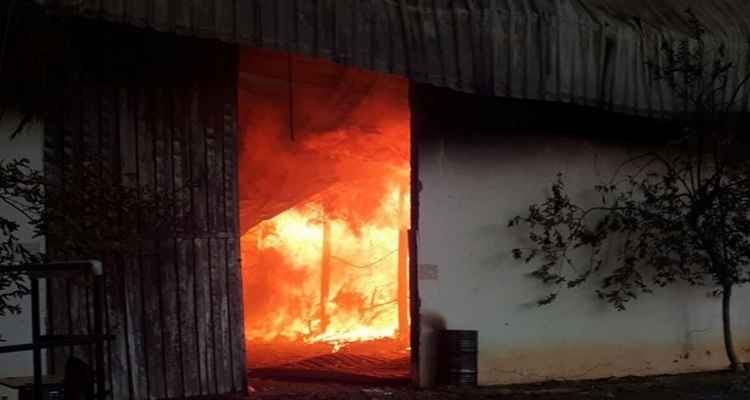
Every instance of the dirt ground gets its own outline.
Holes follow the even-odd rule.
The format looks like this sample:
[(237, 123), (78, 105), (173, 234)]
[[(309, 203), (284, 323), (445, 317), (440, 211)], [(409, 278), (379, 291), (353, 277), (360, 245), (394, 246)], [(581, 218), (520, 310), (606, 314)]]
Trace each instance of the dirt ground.
[(485, 387), (471, 389), (453, 388), (449, 387), (431, 390), (419, 390), (406, 386), (370, 386), (333, 383), (284, 381), (264, 379), (254, 379), (251, 383), (250, 399), (272, 400), (279, 399), (311, 399), (357, 400), (386, 399), (399, 400), (403, 399), (432, 400), (478, 399), (541, 400), (603, 399), (650, 400), (669, 400), (673, 399), (696, 400), (750, 400), (750, 376), (720, 372), (666, 376), (638, 377), (570, 382), (548, 382), (539, 384)]

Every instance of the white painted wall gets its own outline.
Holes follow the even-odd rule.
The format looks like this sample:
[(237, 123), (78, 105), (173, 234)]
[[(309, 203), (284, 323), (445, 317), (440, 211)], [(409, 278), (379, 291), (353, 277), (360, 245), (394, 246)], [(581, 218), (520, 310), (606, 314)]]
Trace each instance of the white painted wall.
[[(20, 114), (6, 114), (0, 121), (0, 159), (19, 158), (28, 158), (34, 168), (43, 168), (43, 126), (39, 121), (26, 126), (25, 131), (13, 140), (9, 140), (9, 135), (15, 128), (19, 122)], [(0, 345), (28, 343), (31, 339), (30, 301), (28, 297), (21, 302), (24, 311), (18, 315), (0, 317), (0, 334), (6, 341)], [(0, 377), (15, 376), (29, 376), (33, 374), (31, 352), (0, 354)], [(20, 239), (29, 245), (43, 249), (44, 243), (38, 238), (33, 238), (33, 233), (30, 226), (22, 224), (19, 234)], [(12, 218), (18, 218), (18, 222), (23, 220), (18, 213), (6, 206), (0, 204), (0, 215)], [(42, 308), (45, 303), (42, 297)]]
[[(557, 302), (545, 307), (537, 307), (533, 302), (547, 292), (541, 284), (525, 275), (531, 268), (512, 259), (511, 249), (518, 246), (522, 231), (506, 228), (509, 219), (524, 212), (529, 204), (543, 200), (547, 189), (558, 171), (566, 173), (570, 191), (580, 197), (602, 178), (610, 176), (614, 164), (626, 155), (625, 148), (594, 144), (589, 140), (502, 132), (495, 136), (504, 139), (483, 141), (471, 140), (462, 145), (424, 145), (420, 152), (419, 175), (422, 184), (418, 246), (419, 264), (438, 265), (438, 279), (419, 280), (421, 302), (421, 380), (426, 386), (434, 381), (434, 344), (433, 327), (442, 323), (449, 329), (475, 329), (479, 331), (479, 384), (519, 383), (555, 379), (578, 379), (630, 375), (672, 373), (723, 368), (728, 365), (722, 347), (720, 300), (707, 297), (707, 289), (669, 288), (633, 302), (627, 312), (618, 312), (594, 297), (593, 290), (582, 288), (562, 292)], [(737, 290), (733, 305), (736, 346), (742, 358), (750, 361), (750, 289)]]

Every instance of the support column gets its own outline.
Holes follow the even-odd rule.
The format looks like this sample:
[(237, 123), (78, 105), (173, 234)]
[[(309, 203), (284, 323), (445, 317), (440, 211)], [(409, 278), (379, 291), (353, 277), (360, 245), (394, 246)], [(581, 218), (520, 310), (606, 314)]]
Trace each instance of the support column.
[(406, 209), (405, 204), (405, 196), (406, 190), (402, 187), (400, 192), (398, 212), (399, 212), (399, 230), (397, 280), (397, 291), (399, 334), (399, 338), (405, 341), (409, 339), (410, 332), (409, 325), (409, 298), (408, 293), (409, 289), (408, 274), (408, 254), (409, 250), (408, 237), (408, 229), (406, 225), (404, 215)]
[(321, 333), (326, 330), (330, 320), (327, 311), (327, 305), (330, 295), (331, 265), (330, 225), (328, 221), (324, 219), (323, 226), (322, 253), (321, 266), (321, 276), (320, 309), (320, 329)]
[(398, 258), (398, 300), (399, 334), (399, 338), (403, 340), (408, 340), (410, 331), (408, 318), (409, 314), (408, 281), (408, 231), (405, 229), (399, 229), (399, 235)]

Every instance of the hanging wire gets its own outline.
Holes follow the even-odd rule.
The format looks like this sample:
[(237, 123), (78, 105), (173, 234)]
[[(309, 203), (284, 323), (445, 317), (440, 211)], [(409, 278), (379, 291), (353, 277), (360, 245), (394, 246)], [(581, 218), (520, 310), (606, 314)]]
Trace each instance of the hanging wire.
[(288, 79), (288, 92), (289, 110), (288, 114), (289, 118), (289, 123), (290, 137), (291, 141), (295, 141), (295, 135), (294, 112), (294, 101), (293, 78), (294, 80), (293, 71), (293, 67), (292, 52), (288, 51), (287, 65)]
[[(341, 263), (357, 269), (366, 269), (371, 268), (384, 261), (391, 256), (397, 253), (398, 249), (390, 251), (374, 260), (370, 261), (365, 264), (359, 264), (355, 263), (343, 258), (332, 254), (331, 258)], [(313, 244), (316, 249), (322, 249), (321, 245)]]
[(383, 261), (390, 256), (396, 253), (399, 249), (396, 249), (373, 261), (363, 265), (356, 264), (344, 259), (333, 255), (330, 257), (349, 266), (360, 269), (365, 269), (373, 267)]

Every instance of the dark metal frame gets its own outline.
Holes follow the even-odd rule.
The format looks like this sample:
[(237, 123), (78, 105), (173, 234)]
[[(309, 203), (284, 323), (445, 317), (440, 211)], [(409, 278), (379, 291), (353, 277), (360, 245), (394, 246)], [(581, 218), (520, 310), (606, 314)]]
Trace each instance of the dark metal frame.
[[(30, 280), (32, 329), (32, 343), (4, 346), (0, 346), (0, 354), (5, 353), (32, 351), (33, 355), (33, 400), (42, 400), (43, 386), (41, 366), (41, 350), (50, 348), (77, 345), (95, 345), (95, 356), (96, 398), (104, 399), (106, 395), (104, 355), (104, 341), (110, 340), (112, 336), (104, 334), (103, 319), (103, 306), (104, 302), (103, 283), (103, 267), (101, 262), (94, 260), (80, 261), (40, 264), (33, 264), (3, 267), (3, 271), (12, 272), (19, 272), (27, 274)], [(87, 335), (41, 335), (41, 328), (39, 289), (39, 279), (45, 279), (74, 276), (88, 274), (93, 277), (94, 297), (93, 307), (94, 317), (94, 332)]]
[[(415, 119), (412, 114), (410, 125), (410, 219), (409, 242), (409, 294), (410, 298), (411, 368), (411, 378), (413, 386), (420, 387), (420, 370), (421, 366), (420, 357), (421, 345), (420, 347), (421, 335), (420, 316), (421, 300), (419, 290), (418, 263), (418, 238), (420, 215), (419, 216), (421, 184), (419, 177), (419, 153), (421, 122)], [(409, 106), (411, 114), (414, 107), (415, 83), (409, 82)]]

